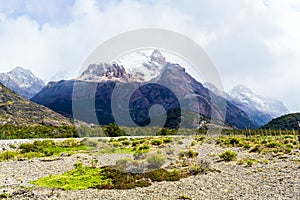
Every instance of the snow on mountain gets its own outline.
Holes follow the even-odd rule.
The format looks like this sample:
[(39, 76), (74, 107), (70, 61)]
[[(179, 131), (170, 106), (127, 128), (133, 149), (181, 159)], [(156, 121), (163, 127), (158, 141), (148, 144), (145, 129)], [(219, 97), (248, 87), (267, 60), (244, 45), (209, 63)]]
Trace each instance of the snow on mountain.
[(0, 74), (0, 82), (4, 84), (5, 86), (24, 97), (29, 99), (40, 91), (44, 86), (45, 85), (43, 81), (39, 78), (34, 75), (30, 70), (22, 68), (23, 67), (16, 67), (16, 68), (9, 72)]
[(284, 104), (280, 101), (274, 98), (266, 97), (253, 93), (250, 89), (242, 85), (238, 85), (231, 89), (228, 93), (232, 101), (239, 102), (252, 109), (254, 109), (268, 114), (273, 118), (280, 116), (280, 115), (288, 113), (289, 111)]
[(151, 55), (147, 55), (147, 52), (138, 50), (128, 54), (124, 56), (113, 62), (119, 65), (122, 65), (131, 76), (132, 79), (134, 79), (139, 82), (149, 81), (155, 78), (159, 77), (162, 69), (166, 64), (167, 63), (165, 57), (162, 55), (160, 51), (156, 50), (153, 51)]
[(47, 82), (54, 81), (66, 80), (71, 79), (71, 75), (66, 71), (62, 71), (60, 72), (59, 72), (52, 76)]

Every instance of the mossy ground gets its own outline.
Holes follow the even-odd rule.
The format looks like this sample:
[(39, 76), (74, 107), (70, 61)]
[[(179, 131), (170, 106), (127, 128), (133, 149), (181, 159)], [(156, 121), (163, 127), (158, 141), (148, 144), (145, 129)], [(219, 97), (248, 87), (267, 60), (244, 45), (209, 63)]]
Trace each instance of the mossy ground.
[(31, 182), (31, 183), (41, 187), (45, 187), (66, 190), (83, 190), (91, 188), (104, 189), (131, 189), (137, 187), (146, 187), (151, 185), (151, 182), (168, 181), (177, 181), (186, 176), (185, 175), (175, 171), (171, 172), (163, 169), (159, 169), (147, 172), (144, 174), (135, 174), (119, 170), (113, 167), (107, 166), (99, 168), (83, 166), (79, 164), (74, 169), (63, 174), (54, 176), (52, 175), (45, 177), (39, 179)]
[(58, 156), (62, 153), (70, 153), (70, 154), (74, 153), (78, 151), (87, 151), (93, 148), (94, 147), (86, 146), (78, 140), (74, 139), (69, 139), (61, 142), (56, 142), (52, 140), (45, 140), (41, 141), (39, 140), (35, 141), (32, 143), (25, 143), (23, 144), (17, 149), (9, 151), (3, 151), (0, 155), (0, 161), (11, 160), (18, 160), (35, 158), (53, 156)]

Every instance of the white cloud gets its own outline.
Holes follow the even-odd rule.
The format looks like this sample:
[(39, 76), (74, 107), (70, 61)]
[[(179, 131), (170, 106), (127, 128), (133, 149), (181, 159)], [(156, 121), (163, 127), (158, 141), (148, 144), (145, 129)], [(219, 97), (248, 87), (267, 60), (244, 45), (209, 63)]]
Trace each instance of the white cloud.
[(0, 3), (0, 71), (7, 71), (16, 66), (23, 66), (29, 68), (45, 80), (59, 71), (68, 70), (73, 76), (77, 73), (81, 65), (92, 50), (109, 38), (123, 32), (144, 27), (165, 28), (182, 33), (196, 41), (206, 50), (217, 66), (227, 89), (238, 83), (243, 83), (259, 93), (277, 97), (285, 101), (291, 110), (300, 110), (300, 97), (297, 93), (300, 81), (298, 77), (300, 73), (300, 28), (297, 24), (300, 20), (300, 7), (298, 1), (264, 1), (260, 0), (246, 1), (222, 1), (208, 0), (198, 1), (188, 0), (183, 2), (179, 0), (175, 1), (168, 0), (160, 1), (138, 1), (134, 0), (112, 1), (76, 0), (75, 2), (61, 3), (63, 1), (52, 1), (55, 3), (44, 6), (33, 1), (12, 1), (11, 5)]

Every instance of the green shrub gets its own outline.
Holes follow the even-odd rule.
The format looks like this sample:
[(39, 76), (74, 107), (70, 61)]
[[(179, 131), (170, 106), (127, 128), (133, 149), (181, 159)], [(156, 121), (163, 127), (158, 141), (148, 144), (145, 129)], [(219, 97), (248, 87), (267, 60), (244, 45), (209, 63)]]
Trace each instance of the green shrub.
[(196, 145), (196, 141), (193, 141), (191, 144), (191, 146), (195, 146)]
[(111, 123), (113, 124), (110, 124), (106, 126), (104, 126), (103, 131), (107, 136), (112, 137), (127, 136), (127, 134), (121, 129), (119, 127), (116, 123)]
[(243, 147), (245, 148), (243, 149), (250, 149), (251, 147), (252, 146), (248, 143), (245, 143)]
[(234, 146), (240, 144), (240, 139), (235, 137), (233, 138), (231, 138), (230, 141), (229, 141), (232, 146)]
[(17, 147), (13, 144), (9, 144), (9, 147), (12, 149), (16, 149)]
[(159, 136), (163, 136), (172, 135), (176, 134), (176, 130), (173, 129), (163, 128), (156, 134)]
[(160, 139), (155, 139), (151, 141), (151, 144), (154, 145), (158, 146), (162, 144), (164, 142)]
[(123, 141), (122, 140), (122, 145), (126, 146), (130, 145), (130, 142), (127, 140)]
[(262, 151), (262, 149), (260, 145), (255, 145), (252, 149), (251, 148), (249, 152), (252, 153), (261, 153)]
[(282, 145), (280, 143), (276, 142), (271, 142), (266, 145), (269, 149), (270, 148), (281, 147)]
[(187, 151), (181, 151), (179, 155), (179, 157), (183, 158), (182, 157), (192, 158), (196, 158), (199, 154), (199, 152), (195, 151), (191, 149)]
[(154, 154), (149, 156), (148, 156), (146, 160), (148, 164), (147, 165), (148, 168), (151, 169), (157, 169), (164, 165), (164, 164), (166, 160), (166, 158), (159, 154)]
[(286, 154), (290, 154), (292, 151), (292, 149), (288, 147), (286, 149), (285, 147), (285, 152)]
[(4, 193), (0, 194), (0, 199), (8, 199), (11, 195), (7, 193)]
[(181, 144), (182, 146), (183, 142), (182, 140), (178, 140), (177, 142), (180, 146)]
[(17, 153), (18, 152), (13, 151), (9, 151), (7, 150), (1, 153), (0, 154), (0, 161), (9, 160), (14, 159), (16, 157)]
[(137, 147), (137, 151), (142, 151), (147, 153), (150, 149), (150, 146), (145, 144)]
[(167, 138), (163, 138), (163, 143), (172, 143), (174, 140), (172, 138), (168, 137)]
[(189, 196), (184, 194), (181, 194), (178, 199), (183, 200), (191, 200), (193, 199)]
[(257, 160), (249, 158), (247, 158), (244, 160), (246, 163), (246, 167), (252, 167), (254, 163), (258, 162), (257, 161)]
[(204, 173), (208, 172), (210, 168), (209, 166), (209, 162), (201, 160), (200, 162), (189, 169), (190, 173), (190, 174), (195, 175), (202, 173)]
[(233, 160), (236, 159), (237, 155), (237, 153), (230, 150), (228, 150), (223, 153), (219, 154), (219, 157), (225, 161), (228, 162)]

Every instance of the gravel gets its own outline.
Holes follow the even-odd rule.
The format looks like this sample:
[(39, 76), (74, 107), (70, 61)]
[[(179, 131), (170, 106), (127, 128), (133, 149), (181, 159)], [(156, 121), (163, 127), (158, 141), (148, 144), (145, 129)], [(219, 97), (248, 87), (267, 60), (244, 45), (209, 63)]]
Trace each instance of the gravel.
[[(206, 174), (188, 177), (176, 182), (155, 182), (150, 187), (144, 188), (137, 188), (129, 190), (98, 190), (94, 189), (75, 191), (66, 191), (41, 188), (32, 185), (28, 182), (50, 174), (60, 174), (66, 171), (73, 169), (75, 163), (79, 161), (89, 165), (94, 156), (86, 154), (76, 154), (71, 156), (61, 157), (58, 159), (49, 160), (41, 158), (24, 161), (18, 161), (0, 162), (0, 193), (7, 193), (12, 194), (12, 199), (79, 199), (136, 200), (170, 200), (179, 199), (183, 195), (191, 197), (193, 199), (255, 199), (283, 199), (300, 200), (300, 155), (299, 151), (282, 159), (270, 155), (250, 154), (246, 151), (236, 148), (219, 148), (212, 144), (205, 144), (199, 147), (199, 159), (208, 161), (213, 171)], [(261, 161), (250, 167), (243, 165), (238, 165), (236, 161), (226, 163), (220, 160), (217, 155), (228, 149), (238, 152), (238, 159), (249, 157)], [(117, 159), (131, 155), (105, 155), (96, 157), (99, 161), (99, 165), (114, 164)]]

